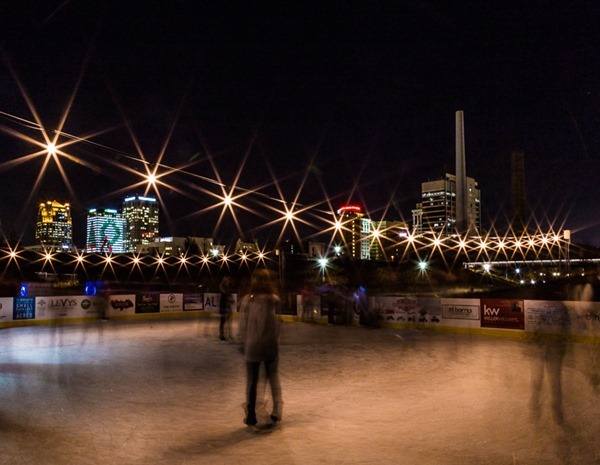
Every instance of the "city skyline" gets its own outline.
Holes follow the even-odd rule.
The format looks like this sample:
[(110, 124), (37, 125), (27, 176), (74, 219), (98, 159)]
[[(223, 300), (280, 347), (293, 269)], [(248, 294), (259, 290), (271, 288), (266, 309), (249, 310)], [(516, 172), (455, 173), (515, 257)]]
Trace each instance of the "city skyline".
[[(347, 201), (360, 202), (374, 221), (386, 218), (410, 221), (411, 210), (419, 199), (421, 183), (454, 172), (454, 111), (465, 111), (466, 174), (478, 181), (482, 195), (482, 227), (503, 227), (511, 218), (511, 152), (523, 151), (528, 207), (539, 222), (573, 230), (573, 240), (600, 245), (600, 214), (594, 194), (598, 185), (598, 68), (596, 20), (599, 7), (584, 2), (576, 8), (519, 6), (497, 2), (476, 7), (410, 3), (359, 5), (337, 2), (309, 5), (190, 5), (185, 2), (149, 2), (143, 9), (127, 2), (99, 2), (93, 5), (53, 1), (18, 5), (3, 16), (0, 37), (0, 181), (4, 184), (0, 215), (5, 233), (34, 235), (27, 208), (44, 199), (71, 196), (73, 220), (80, 226), (89, 207), (118, 205), (109, 201), (128, 193), (147, 194), (144, 175), (155, 174), (167, 236), (178, 230), (192, 236), (234, 237), (240, 231), (276, 239), (295, 233), (284, 219), (288, 206), (333, 212)], [(235, 213), (219, 204), (236, 185), (239, 204)], [(57, 155), (47, 158), (47, 142), (56, 142)], [(310, 230), (314, 217), (297, 226)], [(74, 235), (82, 237), (82, 226)]]

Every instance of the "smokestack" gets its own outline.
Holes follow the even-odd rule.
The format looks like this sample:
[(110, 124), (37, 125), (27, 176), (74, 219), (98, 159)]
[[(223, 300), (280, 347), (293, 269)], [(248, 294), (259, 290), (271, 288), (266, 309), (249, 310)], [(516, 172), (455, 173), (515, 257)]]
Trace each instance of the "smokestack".
[(464, 129), (464, 116), (463, 111), (457, 111), (455, 115), (456, 125), (456, 212), (456, 229), (458, 233), (463, 234), (467, 231), (466, 215), (467, 211), (466, 205), (467, 201), (467, 186), (466, 171), (465, 152)]
[(523, 233), (526, 229), (526, 221), (527, 213), (525, 189), (524, 160), (524, 153), (521, 151), (513, 151), (511, 154), (511, 190), (513, 215), (512, 224), (513, 231), (516, 233)]

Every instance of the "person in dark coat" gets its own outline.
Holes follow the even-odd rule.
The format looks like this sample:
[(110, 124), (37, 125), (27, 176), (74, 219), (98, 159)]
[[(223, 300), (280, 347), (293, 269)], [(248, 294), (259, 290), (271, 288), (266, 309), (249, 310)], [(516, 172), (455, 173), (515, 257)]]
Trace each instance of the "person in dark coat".
[[(219, 339), (224, 341), (232, 337), (231, 330), (232, 296), (231, 294), (232, 288), (231, 280), (229, 276), (225, 276), (221, 282), (220, 287), (220, 292), (219, 313), (220, 317), (219, 332)], [(227, 330), (227, 336), (225, 335)]]
[(283, 401), (278, 369), (279, 359), (279, 351), (280, 321), (279, 316), (281, 307), (279, 298), (275, 293), (273, 281), (268, 270), (261, 269), (254, 272), (251, 283), (250, 293), (243, 298), (240, 308), (240, 337), (247, 368), (246, 413), (244, 423), (250, 426), (257, 424), (256, 407), (257, 389), (261, 364), (264, 365), (267, 379), (270, 386), (273, 403), (270, 418), (271, 422), (266, 427), (274, 427), (281, 421)]

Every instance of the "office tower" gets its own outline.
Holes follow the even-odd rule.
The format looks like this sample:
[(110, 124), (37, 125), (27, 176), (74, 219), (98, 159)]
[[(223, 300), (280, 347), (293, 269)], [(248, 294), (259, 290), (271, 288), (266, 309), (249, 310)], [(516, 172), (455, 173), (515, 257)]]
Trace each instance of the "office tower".
[(125, 247), (127, 252), (135, 252), (140, 245), (144, 245), (154, 241), (159, 232), (159, 205), (156, 198), (136, 195), (127, 198), (123, 201), (122, 210), (122, 215), (126, 222), (125, 237)]
[(393, 260), (398, 258), (400, 253), (400, 241), (409, 235), (409, 228), (406, 222), (400, 221), (383, 220), (381, 221), (373, 221), (371, 225), (370, 256), (371, 260)]
[(122, 253), (126, 252), (125, 243), (125, 220), (117, 210), (111, 209), (98, 210), (94, 208), (89, 210), (87, 218), (86, 252), (91, 253)]
[(357, 205), (346, 205), (337, 210), (340, 227), (338, 231), (341, 236), (343, 246), (348, 256), (355, 259), (368, 259), (370, 255), (370, 245), (367, 239), (371, 229), (369, 220), (365, 218), (361, 207)]
[[(437, 235), (447, 236), (456, 233), (456, 176), (446, 173), (445, 177), (438, 180), (423, 182), (422, 187), (421, 201), (413, 212), (413, 229), (415, 234), (435, 233)], [(467, 187), (465, 203), (465, 221), (468, 231), (475, 234), (479, 233), (481, 225), (481, 214), (480, 193), (477, 182), (472, 178), (466, 176), (466, 183)]]
[(56, 250), (61, 250), (66, 251), (71, 249), (73, 245), (72, 230), (72, 221), (69, 203), (62, 204), (56, 201), (48, 201), (39, 204), (37, 218), (35, 237), (38, 242), (44, 246)]

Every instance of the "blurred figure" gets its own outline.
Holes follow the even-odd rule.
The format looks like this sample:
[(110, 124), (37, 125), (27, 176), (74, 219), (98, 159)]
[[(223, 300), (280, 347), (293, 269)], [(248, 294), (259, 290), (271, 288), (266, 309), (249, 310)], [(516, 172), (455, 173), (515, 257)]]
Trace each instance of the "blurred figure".
[(353, 296), (351, 291), (346, 285), (339, 283), (335, 288), (337, 296), (337, 301), (338, 317), (337, 321), (339, 324), (348, 325), (352, 323), (353, 315), (354, 314), (353, 307)]
[[(587, 274), (584, 279), (567, 287), (567, 300), (577, 302), (576, 306), (576, 310), (579, 315), (592, 320), (597, 320), (598, 316), (597, 308), (597, 302), (600, 289), (600, 271), (596, 269)], [(589, 368), (589, 380), (594, 390), (600, 391), (600, 351), (596, 349), (594, 345), (589, 345), (588, 349), (590, 353)]]
[(338, 296), (335, 288), (336, 284), (335, 282), (329, 282), (325, 288), (325, 292), (327, 305), (327, 310), (328, 324), (332, 325), (335, 324), (337, 310), (338, 304)]
[(366, 326), (373, 327), (377, 326), (377, 318), (375, 313), (370, 311), (367, 292), (364, 286), (360, 285), (354, 294), (354, 298), (356, 306), (356, 312), (359, 316), (359, 324), (362, 326)]
[(257, 389), (261, 364), (264, 364), (267, 379), (270, 385), (273, 403), (270, 418), (271, 422), (265, 427), (274, 427), (281, 421), (283, 400), (278, 370), (279, 356), (279, 335), (281, 322), (277, 316), (280, 312), (281, 306), (279, 297), (275, 293), (275, 286), (268, 270), (261, 269), (255, 271), (252, 277), (250, 293), (243, 298), (240, 308), (240, 337), (247, 367), (246, 414), (244, 423), (250, 426), (257, 425), (256, 407)]
[(301, 302), (302, 310), (301, 321), (306, 322), (314, 322), (315, 296), (311, 284), (305, 283), (301, 290)]
[(225, 276), (220, 283), (220, 293), (219, 312), (220, 316), (219, 333), (219, 338), (222, 342), (228, 339), (232, 339), (231, 328), (232, 298), (232, 284), (230, 276)]
[(536, 422), (540, 419), (541, 411), (540, 400), (544, 377), (546, 377), (549, 386), (552, 418), (558, 426), (564, 426), (564, 416), (562, 400), (562, 366), (568, 343), (568, 337), (570, 330), (570, 317), (566, 307), (562, 304), (545, 313), (538, 315), (537, 329), (534, 334), (533, 341), (534, 357), (531, 374), (531, 387), (530, 410), (532, 420)]

